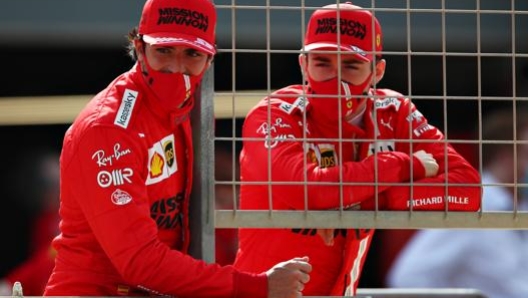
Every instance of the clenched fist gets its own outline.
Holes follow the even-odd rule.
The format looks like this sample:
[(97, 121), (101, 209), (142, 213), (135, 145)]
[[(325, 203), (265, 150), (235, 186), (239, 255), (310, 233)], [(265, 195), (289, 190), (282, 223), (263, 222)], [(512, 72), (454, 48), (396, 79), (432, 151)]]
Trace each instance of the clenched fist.
[(420, 160), (425, 169), (425, 176), (428, 177), (432, 177), (437, 175), (439, 168), (439, 166), (437, 162), (433, 156), (429, 153), (428, 153), (423, 150), (419, 150), (413, 154), (416, 158)]
[(313, 267), (308, 263), (309, 259), (307, 256), (302, 258), (295, 258), (278, 264), (266, 272), (268, 279), (268, 298), (295, 298), (302, 297), (302, 292), (304, 289), (304, 285), (308, 282), (310, 278), (309, 274)]

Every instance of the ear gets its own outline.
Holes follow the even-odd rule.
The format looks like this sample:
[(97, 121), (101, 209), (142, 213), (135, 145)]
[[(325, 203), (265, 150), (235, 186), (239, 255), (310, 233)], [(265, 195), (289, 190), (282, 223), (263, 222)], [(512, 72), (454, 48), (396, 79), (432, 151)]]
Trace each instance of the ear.
[(137, 56), (137, 60), (139, 61), (143, 61), (145, 53), (144, 50), (145, 49), (143, 41), (142, 41), (139, 39), (134, 39), (134, 43), (135, 51)]
[(386, 60), (384, 59), (382, 59), (377, 61), (375, 65), (375, 73), (374, 73), (372, 85), (377, 85), (382, 79), (384, 75), (386, 67)]
[(303, 54), (301, 53), (298, 58), (300, 69), (301, 72), (303, 76), (307, 76), (307, 66), (308, 62), (307, 59), (308, 59), (306, 54)]
[(205, 70), (209, 69), (209, 68), (212, 64), (214, 60), (214, 56), (213, 55), (209, 55), (208, 58), (206, 65)]
[(212, 55), (208, 55), (207, 61), (206, 62), (201, 72), (200, 71), (200, 75), (204, 75), (211, 66), (214, 60), (214, 56)]

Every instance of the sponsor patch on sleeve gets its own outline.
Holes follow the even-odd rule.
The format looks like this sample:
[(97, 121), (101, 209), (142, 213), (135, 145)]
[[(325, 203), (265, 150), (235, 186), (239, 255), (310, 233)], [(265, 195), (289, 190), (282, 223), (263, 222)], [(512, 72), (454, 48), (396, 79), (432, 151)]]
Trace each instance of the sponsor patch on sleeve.
[(389, 97), (391, 98), (387, 98), (380, 100), (376, 100), (375, 103), (375, 108), (378, 109), (385, 109), (392, 106), (394, 107), (396, 111), (398, 111), (400, 107), (401, 103), (400, 100), (395, 97)]
[(125, 128), (127, 128), (129, 124), (134, 106), (137, 100), (138, 92), (130, 89), (126, 89), (123, 95), (122, 101), (115, 118), (114, 123), (116, 125)]
[(282, 118), (277, 118), (274, 123), (268, 124), (268, 122), (264, 122), (257, 128), (256, 133), (265, 136), (265, 140), (264, 144), (265, 148), (274, 148), (280, 143), (288, 139), (295, 140), (295, 136), (291, 133), (291, 125), (283, 120)]
[(148, 168), (149, 174), (146, 181), (146, 185), (154, 184), (168, 178), (178, 171), (178, 166), (175, 157), (176, 156), (174, 135), (172, 134), (165, 137), (158, 142), (154, 143), (152, 147), (148, 149)]
[(304, 111), (308, 103), (305, 97), (301, 96), (300, 96), (291, 104), (286, 102), (282, 102), (278, 108), (282, 110), (288, 114), (291, 114), (293, 110), (298, 109), (302, 112)]
[(415, 121), (418, 123), (422, 122), (424, 120), (424, 116), (423, 115), (419, 110), (415, 110), (406, 117), (406, 120), (411, 123), (414, 121)]
[(125, 205), (132, 201), (132, 196), (128, 193), (119, 189), (117, 189), (112, 193), (111, 197), (111, 201), (116, 205)]
[(413, 131), (416, 137), (419, 137), (424, 133), (434, 128), (434, 127), (430, 125), (427, 123), (423, 123), (415, 129)]
[(105, 152), (105, 150), (101, 149), (96, 151), (92, 156), (92, 160), (94, 160), (99, 167), (112, 166), (114, 162), (118, 161), (121, 158), (127, 155), (131, 154), (131, 150), (127, 148), (122, 148), (120, 143), (114, 143), (113, 150), (109, 153)]
[(131, 168), (124, 166), (119, 167), (116, 165), (119, 160), (128, 158), (126, 157), (133, 153), (130, 149), (123, 146), (119, 143), (115, 143), (111, 150), (100, 149), (95, 151), (92, 156), (92, 159), (99, 168), (96, 178), (98, 185), (102, 188), (106, 188), (112, 186), (117, 186), (132, 183), (132, 176), (135, 174)]
[(132, 182), (133, 170), (130, 168), (125, 168), (121, 169), (114, 169), (109, 171), (101, 170), (97, 175), (97, 179), (98, 185), (102, 188), (106, 188), (110, 186), (117, 186), (127, 184), (131, 184)]

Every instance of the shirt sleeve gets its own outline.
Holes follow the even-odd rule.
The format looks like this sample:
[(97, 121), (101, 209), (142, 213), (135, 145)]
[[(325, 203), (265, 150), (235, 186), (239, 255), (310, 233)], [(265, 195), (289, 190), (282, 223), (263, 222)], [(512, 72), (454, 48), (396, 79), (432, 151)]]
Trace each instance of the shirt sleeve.
[(238, 271), (231, 266), (222, 267), (215, 264), (208, 264), (168, 247), (157, 238), (157, 226), (150, 216), (148, 193), (145, 185), (147, 166), (145, 148), (141, 147), (141, 142), (130, 133), (115, 127), (94, 127), (88, 129), (82, 137), (75, 152), (67, 166), (71, 181), (71, 191), (97, 242), (118, 272), (126, 282), (155, 294), (166, 294), (184, 297), (237, 297), (250, 294), (255, 297), (267, 297), (267, 277), (263, 274), (246, 274)]
[[(350, 207), (372, 197), (386, 189), (387, 185), (375, 185), (375, 181), (380, 182), (400, 182), (409, 180), (412, 157), (402, 152), (385, 152), (370, 156), (360, 162), (344, 162), (333, 167), (322, 168), (307, 158), (303, 138), (302, 123), (276, 106), (261, 106), (250, 113), (245, 121), (243, 130), (244, 148), (241, 154), (241, 162), (242, 180), (262, 185), (268, 185), (272, 181), (271, 191), (274, 199), (279, 200), (288, 208), (300, 210), (307, 209), (318, 210), (339, 208), (342, 200), (343, 207)], [(424, 173), (423, 165), (413, 161), (412, 166), (417, 177), (423, 177)], [(309, 198), (306, 206), (305, 197)]]
[(443, 134), (435, 127), (428, 123), (427, 119), (423, 116), (409, 100), (405, 100), (399, 111), (398, 132), (397, 139), (401, 140), (396, 150), (406, 152), (414, 152), (422, 150), (433, 155), (439, 166), (438, 176), (415, 180), (406, 185), (396, 185), (390, 188), (385, 193), (390, 210), (408, 210), (412, 201), (413, 210), (443, 210), (447, 207), (450, 211), (476, 211), (480, 209), (482, 191), (480, 184), (480, 175), (445, 139)]

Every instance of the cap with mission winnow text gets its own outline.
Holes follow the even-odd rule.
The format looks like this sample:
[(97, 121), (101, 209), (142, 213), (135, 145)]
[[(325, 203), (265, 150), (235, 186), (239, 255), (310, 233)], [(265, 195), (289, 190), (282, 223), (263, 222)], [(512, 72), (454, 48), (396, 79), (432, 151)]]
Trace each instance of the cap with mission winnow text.
[(146, 43), (153, 45), (164, 45), (168, 46), (179, 45), (184, 45), (212, 55), (216, 54), (215, 41), (216, 11), (213, 3), (208, 0), (148, 0), (144, 5), (140, 22), (138, 32)]
[(372, 13), (364, 8), (354, 5), (350, 2), (339, 4), (333, 4), (325, 6), (315, 11), (310, 18), (307, 29), (304, 42), (304, 50), (308, 51), (317, 50), (331, 50), (338, 49), (342, 51), (355, 53), (356, 57), (364, 61), (369, 62), (373, 60), (375, 56), (380, 58), (382, 49), (382, 34), (381, 27), (378, 21), (372, 14)]

